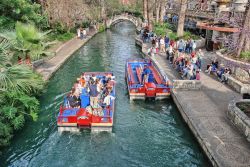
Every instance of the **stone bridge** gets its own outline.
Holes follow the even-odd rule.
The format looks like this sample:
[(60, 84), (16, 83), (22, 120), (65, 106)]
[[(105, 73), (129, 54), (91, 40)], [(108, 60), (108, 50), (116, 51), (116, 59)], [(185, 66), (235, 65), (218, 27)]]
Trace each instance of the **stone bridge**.
[(138, 28), (141, 27), (142, 23), (142, 20), (139, 18), (132, 15), (124, 14), (120, 15), (117, 15), (111, 18), (106, 21), (106, 27), (109, 28), (113, 25), (119, 22), (124, 21), (129, 21), (135, 25), (137, 29)]

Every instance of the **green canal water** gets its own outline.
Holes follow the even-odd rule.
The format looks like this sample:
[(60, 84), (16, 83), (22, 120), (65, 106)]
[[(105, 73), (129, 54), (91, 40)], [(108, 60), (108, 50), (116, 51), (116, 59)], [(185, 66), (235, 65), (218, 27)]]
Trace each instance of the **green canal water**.
[[(49, 82), (45, 93), (40, 97), (41, 109), (38, 122), (28, 122), (24, 129), (17, 134), (13, 140), (11, 146), (4, 151), (0, 158), (0, 166), (18, 166), (22, 167), (29, 166), (34, 167), (41, 166), (45, 167), (50, 166), (66, 167), (71, 166), (87, 167), (91, 166), (98, 167), (106, 166), (113, 167), (127, 167), (131, 166), (160, 167), (193, 167), (198, 166), (202, 167), (207, 166), (208, 162), (191, 132), (183, 121), (174, 103), (171, 99), (164, 101), (151, 101), (147, 102), (141, 101), (129, 102), (125, 81), (125, 62), (127, 58), (136, 58), (141, 57), (140, 50), (136, 48), (134, 39), (135, 35), (135, 28), (130, 22), (122, 22), (115, 25), (111, 30), (98, 34), (70, 58), (55, 74)], [(112, 133), (103, 132), (99, 133), (92, 133), (88, 130), (78, 133), (64, 133), (60, 134), (57, 132), (56, 119), (59, 107), (62, 101), (64, 93), (69, 91), (77, 77), (84, 71), (113, 71), (116, 76), (117, 82), (116, 90), (117, 91), (115, 121)]]

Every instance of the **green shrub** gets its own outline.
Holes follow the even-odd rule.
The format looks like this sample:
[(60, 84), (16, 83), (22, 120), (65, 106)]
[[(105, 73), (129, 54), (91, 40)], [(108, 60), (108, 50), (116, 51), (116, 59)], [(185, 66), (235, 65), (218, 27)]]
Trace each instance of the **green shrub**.
[(59, 22), (53, 25), (53, 31), (58, 34), (63, 34), (69, 31), (62, 23)]
[(86, 20), (88, 21), (83, 21), (81, 25), (83, 27), (81, 28), (86, 28), (90, 26), (90, 21)]
[(97, 31), (101, 32), (105, 31), (105, 25), (104, 24), (100, 24), (99, 26), (99, 30)]
[(176, 33), (172, 32), (168, 34), (169, 38), (172, 40), (178, 40), (178, 37)]
[(196, 40), (200, 39), (200, 37), (196, 35), (191, 33), (192, 32), (186, 31), (185, 30), (183, 38), (186, 40), (190, 38)]
[(3, 30), (7, 30), (14, 29), (15, 25), (15, 21), (10, 18), (4, 16), (0, 16), (0, 30), (2, 31)]
[(75, 34), (71, 32), (67, 32), (62, 34), (54, 32), (55, 33), (51, 33), (49, 36), (49, 40), (53, 41), (56, 40), (63, 42), (67, 41), (71, 39), (75, 36)]

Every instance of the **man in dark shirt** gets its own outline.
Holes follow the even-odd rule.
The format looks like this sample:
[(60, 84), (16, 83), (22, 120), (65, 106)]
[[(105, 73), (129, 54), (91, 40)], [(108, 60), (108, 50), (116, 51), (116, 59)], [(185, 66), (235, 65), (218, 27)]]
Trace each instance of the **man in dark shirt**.
[(144, 65), (144, 67), (142, 75), (142, 82), (143, 84), (147, 82), (148, 82), (148, 78), (150, 73), (152, 73), (148, 66), (146, 65)]
[(92, 107), (93, 108), (98, 108), (98, 98), (99, 92), (97, 90), (97, 84), (93, 82), (89, 85), (88, 89), (89, 89), (90, 100), (90, 104)]

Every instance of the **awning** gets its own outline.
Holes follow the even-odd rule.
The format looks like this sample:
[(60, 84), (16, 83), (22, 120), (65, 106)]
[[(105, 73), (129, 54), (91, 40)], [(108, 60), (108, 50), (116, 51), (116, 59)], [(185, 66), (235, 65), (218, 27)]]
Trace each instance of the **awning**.
[(225, 27), (221, 27), (214, 25), (206, 23), (197, 23), (197, 27), (201, 28), (199, 29), (204, 29), (217, 31), (222, 32), (230, 32), (234, 33), (236, 32), (240, 32), (239, 28), (233, 28)]

